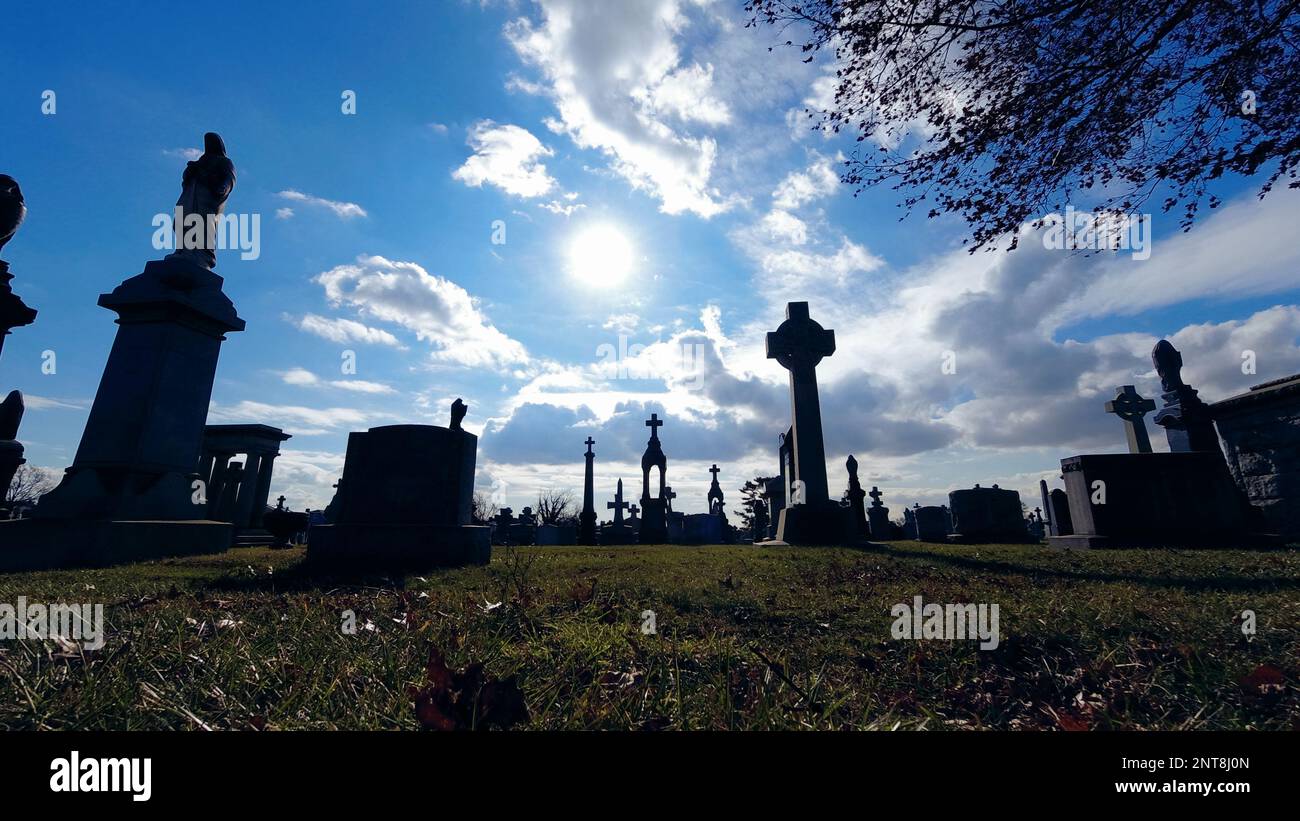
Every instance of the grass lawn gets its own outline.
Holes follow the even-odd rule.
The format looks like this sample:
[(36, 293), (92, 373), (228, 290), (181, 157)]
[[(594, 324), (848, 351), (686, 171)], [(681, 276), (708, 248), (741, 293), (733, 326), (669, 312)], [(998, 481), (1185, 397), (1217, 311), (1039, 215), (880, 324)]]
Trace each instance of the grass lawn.
[[(1300, 729), (1300, 551), (1058, 551), (1036, 546), (946, 546), (907, 542), (873, 549), (752, 547), (496, 548), (490, 565), (399, 578), (335, 579), (308, 576), (302, 550), (251, 549), (102, 570), (61, 571), (0, 576), (0, 603), (104, 603), (107, 640), (98, 652), (57, 642), (0, 640), (0, 729), (418, 729), (422, 723), (501, 725), (537, 729)], [(890, 608), (919, 594), (929, 603), (998, 603), (1001, 640), (996, 650), (980, 651), (974, 641), (892, 640)], [(1244, 636), (1239, 619), (1245, 609), (1256, 613), (1256, 635)], [(654, 611), (656, 634), (642, 633), (642, 612)], [(355, 614), (356, 631), (344, 633), (345, 610)], [(424, 707), (418, 716), (413, 694), (423, 687)]]

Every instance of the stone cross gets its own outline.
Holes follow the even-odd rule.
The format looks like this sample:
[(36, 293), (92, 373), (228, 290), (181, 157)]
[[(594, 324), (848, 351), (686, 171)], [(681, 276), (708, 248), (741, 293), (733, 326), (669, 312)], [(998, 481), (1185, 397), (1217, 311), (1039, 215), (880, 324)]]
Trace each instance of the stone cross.
[(1115, 399), (1105, 403), (1104, 408), (1107, 413), (1113, 413), (1123, 421), (1125, 425), (1129, 453), (1151, 453), (1152, 449), (1145, 425), (1144, 418), (1146, 414), (1156, 409), (1156, 403), (1152, 400), (1141, 397), (1136, 391), (1134, 385), (1125, 385), (1118, 389)]
[(623, 510), (628, 508), (628, 503), (624, 501), (622, 480), (619, 479), (617, 485), (615, 501), (607, 503), (607, 509), (611, 509), (615, 510), (613, 523), (616, 527), (624, 524)]
[(825, 329), (810, 317), (807, 302), (790, 302), (787, 306), (787, 318), (776, 330), (766, 335), (766, 357), (775, 360), (789, 371), (792, 412), (794, 479), (802, 481), (805, 503), (814, 506), (829, 501), (821, 418), (815, 367), (821, 360), (835, 352), (834, 331)]
[(709, 471), (713, 476), (713, 481), (716, 485), (717, 481), (717, 475), (721, 472), (715, 462), (709, 470)]
[(277, 499), (277, 510), (284, 510), (284, 504), (286, 500), (286, 496), (280, 495)]
[(883, 494), (879, 491), (877, 486), (873, 486), (872, 490), (868, 495), (873, 499), (872, 506), (877, 507), (883, 506), (880, 500), (882, 498)]
[(664, 422), (657, 417), (657, 413), (652, 413), (651, 418), (644, 423), (646, 426), (651, 427), (651, 439), (657, 439), (657, 428), (663, 426)]
[(595, 440), (589, 436), (585, 442), (583, 443), (587, 445), (587, 454), (593, 454), (592, 446), (595, 444)]
[(669, 485), (664, 490), (663, 497), (666, 501), (667, 507), (670, 512), (672, 509), (672, 499), (676, 499), (677, 495)]

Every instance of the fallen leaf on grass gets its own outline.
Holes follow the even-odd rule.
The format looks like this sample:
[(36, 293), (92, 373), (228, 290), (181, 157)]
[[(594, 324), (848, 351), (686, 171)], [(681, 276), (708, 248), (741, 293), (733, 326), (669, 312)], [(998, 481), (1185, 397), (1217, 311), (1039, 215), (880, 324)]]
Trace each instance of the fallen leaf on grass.
[(526, 723), (530, 717), (515, 675), (502, 680), (485, 674), (483, 663), (472, 664), (460, 671), (451, 671), (438, 649), (431, 648), (426, 670), (426, 684), (423, 688), (410, 687), (408, 692), (414, 702), (417, 719), (423, 729), (446, 731), (493, 727), (507, 729), (518, 723)]

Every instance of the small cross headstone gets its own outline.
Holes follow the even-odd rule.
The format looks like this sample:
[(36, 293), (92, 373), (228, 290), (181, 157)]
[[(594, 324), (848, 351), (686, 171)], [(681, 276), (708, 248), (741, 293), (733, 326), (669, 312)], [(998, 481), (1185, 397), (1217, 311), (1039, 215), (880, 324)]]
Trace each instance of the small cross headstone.
[(622, 480), (620, 479), (617, 484), (615, 500), (607, 503), (607, 509), (611, 509), (615, 510), (613, 523), (616, 527), (624, 524), (623, 510), (629, 507), (628, 503), (624, 500)]
[(878, 507), (882, 506), (881, 499), (883, 495), (875, 485), (868, 495), (873, 499), (872, 506), (874, 507)]
[(1152, 400), (1141, 397), (1136, 391), (1134, 385), (1125, 385), (1118, 389), (1115, 399), (1105, 403), (1104, 408), (1107, 413), (1113, 413), (1125, 423), (1127, 441), (1130, 453), (1151, 453), (1152, 449), (1144, 420), (1146, 414), (1156, 409), (1156, 403)]

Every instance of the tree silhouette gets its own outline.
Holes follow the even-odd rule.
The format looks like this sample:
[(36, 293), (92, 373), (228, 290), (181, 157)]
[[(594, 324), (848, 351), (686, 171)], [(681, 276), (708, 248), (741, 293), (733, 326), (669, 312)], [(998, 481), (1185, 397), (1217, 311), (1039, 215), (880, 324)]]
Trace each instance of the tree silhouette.
[(1227, 175), (1266, 174), (1257, 193), (1262, 199), (1283, 175), (1295, 189), (1300, 158), (1300, 1), (1176, 0), (1167, 4), (1100, 0), (746, 0), (750, 26), (770, 25), (798, 35), (785, 43), (800, 46), (810, 60), (822, 49), (834, 50), (836, 91), (829, 109), (806, 112), (818, 128), (856, 131), (859, 146), (846, 160), (842, 180), (859, 191), (886, 183), (899, 192), (907, 213), (924, 206), (929, 217), (955, 212), (969, 224), (971, 252), (1010, 232), (1014, 249), (1019, 227), (1027, 221), (1040, 228), (1047, 213), (1060, 210), (1082, 191), (1095, 211), (1133, 212), (1157, 194), (1164, 212), (1181, 205), (1180, 227), (1190, 230), (1210, 182)]

